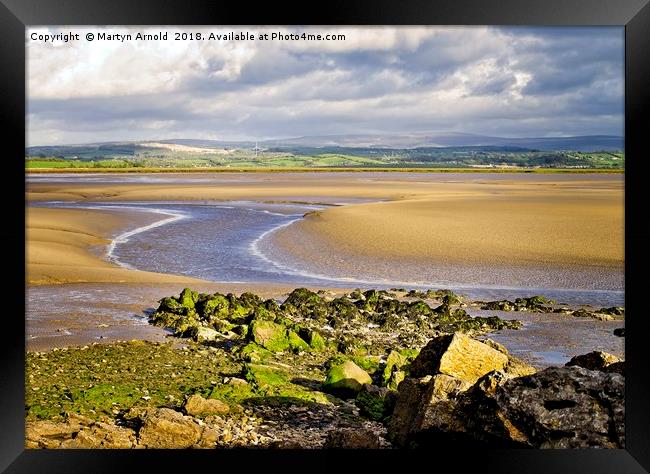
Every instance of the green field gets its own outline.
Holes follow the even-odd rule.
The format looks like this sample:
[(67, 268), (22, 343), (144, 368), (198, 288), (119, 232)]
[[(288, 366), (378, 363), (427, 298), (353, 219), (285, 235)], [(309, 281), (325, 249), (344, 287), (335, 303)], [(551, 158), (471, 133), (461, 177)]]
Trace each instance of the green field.
[(26, 169), (107, 169), (114, 170), (131, 169), (142, 170), (171, 169), (224, 170), (258, 168), (302, 168), (317, 169), (321, 168), (370, 169), (476, 169), (481, 171), (499, 169), (600, 169), (623, 170), (625, 166), (625, 152), (539, 151), (498, 147), (417, 148), (405, 149), (348, 148), (336, 147), (310, 148), (301, 147), (260, 150), (242, 149), (219, 150), (206, 148), (168, 149), (125, 144), (118, 146), (35, 147), (27, 150)]

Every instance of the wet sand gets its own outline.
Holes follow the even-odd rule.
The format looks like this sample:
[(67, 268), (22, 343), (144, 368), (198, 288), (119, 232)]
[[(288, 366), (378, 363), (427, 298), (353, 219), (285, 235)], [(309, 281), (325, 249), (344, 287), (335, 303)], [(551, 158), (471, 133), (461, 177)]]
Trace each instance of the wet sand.
[(103, 257), (112, 237), (121, 231), (155, 222), (160, 216), (148, 215), (141, 213), (116, 212), (97, 210), (40, 208), (30, 207), (26, 214), (26, 279), (28, 284), (43, 284), (83, 282), (170, 282), (198, 283), (202, 280), (180, 276), (126, 269), (109, 262)]
[[(28, 287), (26, 293), (26, 343), (29, 351), (42, 351), (57, 347), (79, 346), (94, 343), (106, 343), (114, 341), (137, 339), (155, 341), (165, 341), (171, 332), (148, 324), (148, 313), (156, 308), (160, 299), (167, 296), (179, 294), (186, 285), (179, 283), (162, 283), (140, 282), (136, 283), (70, 283), (62, 285), (41, 285)], [(260, 297), (284, 300), (294, 287), (275, 285), (203, 283), (192, 284), (191, 288), (201, 292), (215, 292), (240, 294), (247, 291), (257, 293)], [(335, 294), (344, 294), (345, 290), (340, 289)]]
[(438, 183), (430, 188), (428, 196), (379, 203), (359, 204), (309, 213), (304, 219), (274, 233), (269, 246), (281, 250), (292, 260), (303, 262), (303, 267), (326, 268), (348, 265), (348, 270), (372, 274), (372, 268), (395, 268), (393, 274), (397, 279), (401, 267), (420, 269), (398, 277), (412, 282), (417, 274), (421, 280), (468, 282), (513, 286), (578, 288), (623, 289), (624, 246), (623, 199), (622, 181), (616, 177), (610, 181), (596, 182), (584, 181), (521, 183), (516, 181), (492, 183)]

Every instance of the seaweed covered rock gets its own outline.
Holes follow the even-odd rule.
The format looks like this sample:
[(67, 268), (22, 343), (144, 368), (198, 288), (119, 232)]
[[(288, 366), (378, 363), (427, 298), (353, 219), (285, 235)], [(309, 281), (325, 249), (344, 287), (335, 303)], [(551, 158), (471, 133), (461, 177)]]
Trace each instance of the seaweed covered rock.
[(452, 304), (458, 304), (462, 301), (460, 297), (452, 291), (448, 289), (442, 289), (436, 290), (430, 289), (425, 292), (418, 290), (411, 290), (406, 293), (405, 296), (410, 298), (431, 299), (437, 299), (449, 305)]
[(302, 316), (318, 320), (323, 321), (327, 318), (329, 311), (327, 301), (316, 293), (305, 288), (299, 288), (292, 291), (280, 307), (284, 311), (290, 314), (298, 314)]
[(625, 314), (625, 308), (623, 307), (610, 307), (606, 308), (602, 308), (597, 311), (598, 313), (611, 315), (614, 316), (624, 316)]
[(258, 345), (272, 352), (280, 352), (289, 349), (291, 344), (288, 337), (286, 328), (283, 326), (267, 320), (254, 320), (250, 326), (250, 338)]
[(343, 398), (352, 398), (359, 392), (364, 384), (372, 384), (372, 380), (369, 374), (351, 360), (347, 360), (343, 362), (333, 364), (328, 371), (326, 379), (323, 385), (323, 389), (328, 392)]
[(375, 421), (384, 421), (391, 415), (395, 402), (395, 392), (391, 391), (385, 387), (379, 387), (372, 385), (364, 384), (357, 395), (355, 402), (360, 411), (361, 415)]
[(518, 298), (514, 301), (504, 300), (491, 301), (484, 304), (480, 309), (487, 310), (514, 311), (552, 312), (554, 310), (548, 305), (555, 304), (555, 301), (548, 299), (543, 296), (533, 296), (528, 298)]
[(404, 349), (399, 351), (395, 350), (391, 351), (388, 356), (382, 374), (382, 384), (392, 390), (396, 390), (399, 384), (405, 377), (407, 373), (407, 365), (416, 358), (419, 352), (418, 350), (410, 349)]
[(600, 351), (594, 351), (589, 353), (573, 357), (570, 361), (565, 364), (567, 366), (577, 366), (592, 370), (598, 370), (603, 371), (612, 364), (621, 362), (621, 359), (611, 354)]
[(585, 318), (590, 318), (603, 321), (610, 321), (614, 319), (612, 315), (605, 313), (597, 312), (593, 311), (589, 311), (583, 308), (574, 311), (570, 314), (574, 317)]

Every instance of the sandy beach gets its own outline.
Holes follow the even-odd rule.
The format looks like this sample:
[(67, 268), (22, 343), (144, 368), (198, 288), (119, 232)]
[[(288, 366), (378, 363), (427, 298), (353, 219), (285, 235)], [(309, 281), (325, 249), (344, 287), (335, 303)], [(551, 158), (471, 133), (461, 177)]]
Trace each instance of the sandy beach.
[[(505, 265), (609, 268), (622, 271), (624, 258), (623, 237), (623, 197), (624, 183), (622, 175), (451, 175), (282, 173), (249, 175), (235, 174), (206, 175), (198, 173), (181, 177), (187, 182), (140, 183), (36, 182), (28, 183), (28, 200), (33, 202), (53, 200), (100, 201), (246, 200), (319, 202), (325, 200), (365, 199), (379, 202), (346, 205), (312, 213), (302, 220), (275, 233), (273, 242), (284, 251), (306, 261), (321, 265), (320, 256), (334, 254), (372, 259), (416, 259), (422, 262), (493, 266)], [(190, 278), (122, 269), (104, 260), (92, 249), (108, 243), (109, 236), (121, 229), (155, 218), (151, 216), (120, 216), (104, 211), (30, 208), (27, 213), (27, 273), (29, 283), (96, 282), (191, 282)]]
[(440, 263), (453, 263), (495, 265), (568, 266), (602, 266), (622, 269), (624, 253), (622, 191), (614, 189), (591, 189), (578, 194), (574, 189), (554, 189), (550, 184), (532, 189), (517, 185), (504, 185), (498, 190), (465, 187), (466, 194), (442, 190), (423, 198), (355, 205), (310, 213), (304, 220), (277, 232), (276, 241), (286, 250), (308, 260), (316, 254), (327, 254), (333, 251), (369, 258), (411, 258)]

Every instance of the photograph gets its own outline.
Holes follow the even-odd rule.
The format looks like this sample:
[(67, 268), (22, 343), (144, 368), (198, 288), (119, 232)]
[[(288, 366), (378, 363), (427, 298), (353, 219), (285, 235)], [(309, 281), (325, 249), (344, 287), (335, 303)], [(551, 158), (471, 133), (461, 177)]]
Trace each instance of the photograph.
[(446, 447), (563, 449), (586, 448), (625, 449), (625, 30), (624, 26), (26, 26), (25, 261), (25, 449), (237, 448), (266, 449), (425, 449)]

